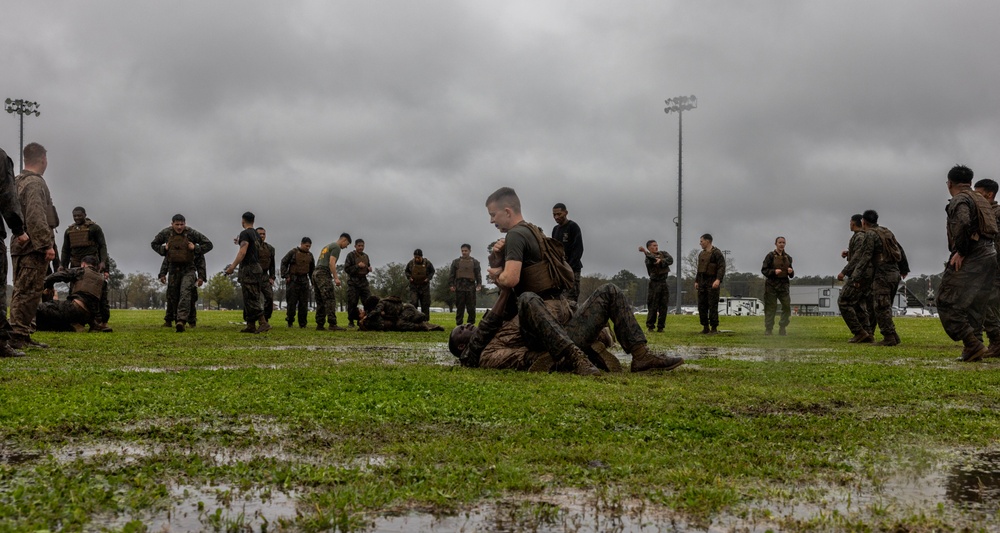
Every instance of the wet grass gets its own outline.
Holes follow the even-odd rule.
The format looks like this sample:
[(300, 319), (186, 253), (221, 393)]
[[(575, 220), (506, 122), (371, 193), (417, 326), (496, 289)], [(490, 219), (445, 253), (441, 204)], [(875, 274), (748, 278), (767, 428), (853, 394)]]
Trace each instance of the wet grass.
[[(638, 510), (664, 523), (699, 529), (729, 524), (754, 530), (919, 530), (997, 527), (996, 500), (976, 501), (948, 496), (949, 466), (977, 453), (997, 451), (1000, 421), (999, 361), (970, 365), (952, 362), (961, 348), (946, 338), (937, 319), (898, 318), (902, 346), (847, 345), (849, 335), (839, 318), (796, 317), (786, 337), (764, 337), (761, 318), (723, 318), (724, 335), (700, 336), (696, 317), (669, 317), (667, 333), (651, 335), (651, 346), (684, 354), (689, 364), (664, 375), (607, 375), (597, 379), (456, 368), (446, 350), (447, 332), (413, 333), (324, 332), (282, 326), (265, 335), (240, 335), (239, 312), (202, 312), (198, 327), (181, 335), (160, 326), (161, 312), (125, 311), (113, 315), (113, 334), (36, 334), (53, 348), (30, 351), (26, 358), (0, 360), (0, 530), (184, 528), (218, 530), (364, 530), (377, 516), (425, 512), (441, 515), (494, 505), (493, 524), (515, 522), (513, 529), (566, 528), (566, 508), (551, 496), (568, 490), (587, 495), (586, 511), (608, 519)], [(901, 479), (938, 486), (910, 493), (897, 488)], [(447, 327), (451, 317), (439, 314), (434, 319)], [(282, 505), (265, 505), (280, 493)]]

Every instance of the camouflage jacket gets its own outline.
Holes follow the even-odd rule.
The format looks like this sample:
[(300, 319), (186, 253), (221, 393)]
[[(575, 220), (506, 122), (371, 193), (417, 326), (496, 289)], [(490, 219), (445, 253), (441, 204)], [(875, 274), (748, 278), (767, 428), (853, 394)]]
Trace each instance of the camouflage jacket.
[(53, 229), (58, 226), (58, 218), (52, 205), (51, 196), (47, 185), (42, 176), (29, 171), (23, 171), (15, 180), (18, 200), (20, 204), (24, 221), (25, 229), (31, 239), (26, 243), (22, 244), (12, 240), (10, 248), (11, 255), (24, 255), (35, 252), (44, 252), (51, 248), (55, 251), (55, 246)]
[(874, 244), (874, 236), (864, 231), (857, 231), (851, 238), (848, 249), (848, 263), (841, 272), (846, 277), (856, 280), (860, 279), (871, 280), (874, 274), (874, 265), (872, 260)]
[[(0, 213), (12, 231), (12, 235), (17, 236), (24, 233), (24, 222), (15, 184), (15, 177), (13, 171), (13, 163), (11, 158), (0, 148)], [(6, 229), (0, 223), (0, 239), (6, 239)]]
[(470, 257), (473, 263), (474, 279), (462, 278), (458, 278), (458, 274), (461, 258), (457, 258), (451, 263), (449, 274), (449, 287), (453, 288), (457, 291), (475, 291), (477, 287), (482, 285), (481, 265), (479, 261)]

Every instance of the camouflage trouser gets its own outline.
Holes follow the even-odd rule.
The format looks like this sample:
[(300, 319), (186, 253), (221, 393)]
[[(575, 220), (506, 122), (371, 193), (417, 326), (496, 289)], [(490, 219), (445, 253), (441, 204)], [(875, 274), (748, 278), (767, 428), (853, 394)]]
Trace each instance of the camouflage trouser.
[(245, 322), (249, 325), (264, 318), (263, 299), (261, 287), (261, 283), (252, 280), (248, 281), (240, 281), (243, 299), (243, 317)]
[(307, 320), (308, 304), (310, 296), (310, 283), (308, 275), (292, 275), (286, 285), (286, 321), (290, 324), (295, 321), (296, 313), (298, 311), (298, 324), (303, 327), (307, 324)]
[(316, 322), (317, 326), (324, 326), (328, 321), (331, 326), (337, 326), (336, 307), (336, 291), (332, 276), (329, 270), (321, 269), (314, 270), (313, 279), (316, 292)]
[(192, 312), (197, 293), (197, 272), (193, 264), (170, 265), (168, 272), (167, 295), (167, 309), (165, 320), (187, 323), (196, 319)]
[(3, 289), (0, 293), (0, 340), (4, 340), (9, 339), (11, 328), (7, 318), (7, 293), (6, 289), (8, 274), (8, 259), (6, 243), (0, 239), (0, 275), (3, 281)]
[(984, 318), (983, 328), (986, 332), (991, 345), (995, 342), (1000, 344), (1000, 270), (995, 279), (991, 295)]
[(843, 286), (838, 299), (838, 304), (841, 315), (850, 331), (856, 335), (863, 331), (868, 331), (869, 325), (869, 316), (867, 303), (871, 295), (872, 281), (865, 279), (859, 280), (850, 280)]
[[(872, 288), (872, 294), (874, 301), (874, 310), (875, 320), (883, 336), (895, 334), (895, 328), (892, 316), (892, 302), (898, 290), (899, 284), (901, 277), (898, 271), (894, 272), (889, 272), (878, 275), (874, 278)], [(874, 334), (874, 328), (870, 331)]]
[[(197, 283), (192, 288), (190, 309), (187, 322), (189, 324), (196, 324), (197, 311), (196, 304), (199, 297), (198, 292)], [(176, 311), (177, 301), (168, 297), (165, 318), (165, 322), (172, 322), (176, 320)]]
[(779, 327), (784, 328), (789, 324), (791, 311), (789, 288), (789, 284), (787, 280), (782, 282), (773, 282), (769, 280), (765, 283), (764, 303), (765, 323), (765, 330), (770, 331), (773, 329), (778, 303), (780, 302), (782, 309), (781, 317), (779, 321)]
[(577, 311), (565, 324), (561, 324), (546, 306), (546, 302), (535, 293), (525, 293), (518, 297), (518, 316), (526, 345), (531, 349), (546, 351), (554, 356), (561, 354), (573, 344), (581, 348), (588, 347), (597, 340), (598, 336), (609, 320), (613, 323), (615, 335), (625, 351), (630, 352), (639, 345), (647, 342), (641, 327), (636, 320), (629, 303), (620, 289), (612, 284), (606, 284), (597, 289), (592, 296), (579, 306)]
[(81, 326), (89, 324), (95, 317), (92, 313), (76, 304), (72, 299), (65, 300), (55, 300), (42, 303), (38, 306), (36, 313), (36, 326), (38, 331), (74, 331), (73, 323)]
[(959, 341), (981, 330), (987, 306), (990, 301), (997, 274), (997, 265), (996, 254), (972, 259), (966, 258), (959, 271), (948, 265), (944, 271), (938, 292), (937, 303), (940, 320), (945, 331), (952, 340)]
[(468, 314), (468, 324), (474, 324), (476, 319), (476, 294), (474, 290), (470, 291), (464, 290), (456, 290), (455, 294), (456, 298), (456, 306), (457, 310), (456, 317), (456, 324), (460, 326), (463, 322), (463, 315)]
[(429, 317), (431, 297), (430, 290), (430, 283), (423, 283), (425, 284), (418, 285), (410, 284), (410, 302), (414, 307), (418, 307), (425, 316)]
[(349, 322), (353, 323), (360, 320), (360, 315), (358, 307), (359, 302), (364, 303), (371, 295), (370, 287), (367, 281), (363, 283), (348, 282), (347, 292), (348, 308), (347, 310)]
[(41, 301), (47, 265), (44, 252), (33, 252), (26, 255), (12, 256), (13, 270), (13, 281), (14, 287), (11, 302), (10, 324), (14, 335), (22, 338), (27, 337), (34, 331), (32, 324), (35, 318), (37, 308)]
[(269, 321), (273, 313), (274, 302), (273, 301), (273, 289), (270, 280), (267, 276), (264, 276), (260, 284), (260, 289), (263, 317)]
[(667, 281), (650, 281), (648, 285), (647, 296), (647, 318), (646, 323), (647, 329), (651, 330), (655, 327), (662, 330), (664, 328), (666, 316), (668, 312), (669, 292)]
[(699, 317), (701, 325), (706, 326), (717, 327), (719, 323), (719, 317), (718, 312), (721, 283), (719, 288), (711, 288), (715, 280), (703, 282), (699, 281), (697, 290), (698, 298), (698, 305)]

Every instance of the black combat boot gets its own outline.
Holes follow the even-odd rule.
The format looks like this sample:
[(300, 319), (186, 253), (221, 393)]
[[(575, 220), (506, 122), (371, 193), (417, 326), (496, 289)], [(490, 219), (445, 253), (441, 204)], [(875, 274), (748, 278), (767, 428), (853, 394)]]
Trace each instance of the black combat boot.
[(709, 326), (705, 325), (704, 327), (703, 325), (703, 330), (699, 333), (704, 334), (709, 334), (710, 332)]

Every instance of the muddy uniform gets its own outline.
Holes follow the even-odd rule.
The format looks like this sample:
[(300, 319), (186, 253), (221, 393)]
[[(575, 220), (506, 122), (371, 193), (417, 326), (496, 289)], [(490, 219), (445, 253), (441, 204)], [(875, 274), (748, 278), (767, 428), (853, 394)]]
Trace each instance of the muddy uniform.
[(405, 273), (408, 280), (410, 280), (409, 286), (410, 292), (410, 303), (415, 307), (419, 306), (423, 314), (429, 317), (431, 297), (431, 281), (436, 271), (430, 261), (424, 258), (421, 263), (417, 263), (415, 259), (410, 261), (405, 268)]
[[(984, 324), (983, 328), (986, 332), (989, 340), (991, 350), (995, 350), (994, 343), (1000, 349), (1000, 271), (998, 274), (995, 278), (992, 296), (986, 312), (984, 316)], [(1000, 204), (994, 200), (991, 204), (992, 211), (1000, 226)], [(996, 238), (994, 242), (995, 249), (998, 251), (998, 258), (1000, 258), (1000, 238)]]
[(258, 253), (260, 266), (262, 270), (262, 276), (260, 284), (260, 290), (262, 298), (262, 302), (263, 316), (269, 321), (273, 313), (274, 302), (273, 301), (273, 288), (272, 284), (275, 279), (276, 269), (276, 252), (274, 247), (265, 242), (260, 242), (260, 247)]
[(288, 252), (281, 261), (280, 271), (282, 278), (286, 279), (286, 304), (287, 310), (286, 321), (290, 327), (295, 320), (296, 312), (298, 313), (298, 323), (300, 327), (305, 327), (307, 323), (308, 304), (310, 297), (310, 280), (315, 268), (315, 260), (312, 253), (296, 247)]
[(449, 286), (454, 289), (456, 300), (456, 324), (460, 326), (463, 322), (463, 315), (467, 313), (468, 324), (474, 324), (476, 319), (476, 290), (482, 283), (480, 262), (471, 257), (465, 258), (459, 257), (452, 262), (449, 274)]
[(647, 294), (647, 317), (646, 326), (651, 332), (655, 326), (659, 331), (663, 331), (665, 324), (665, 319), (668, 312), (669, 303), (669, 290), (667, 280), (673, 260), (669, 253), (661, 250), (654, 254), (647, 252), (645, 256), (645, 264), (649, 280)]
[[(700, 323), (705, 327), (717, 328), (719, 322), (718, 313), (719, 299), (721, 288), (721, 283), (724, 278), (726, 265), (724, 254), (713, 245), (710, 249), (701, 251), (698, 256), (698, 267), (696, 280), (698, 284), (697, 292)], [(711, 288), (715, 280), (720, 282), (720, 288)]]
[[(871, 240), (873, 245), (872, 258), (874, 269), (872, 289), (874, 308), (875, 321), (884, 337), (890, 338), (897, 334), (892, 317), (892, 301), (898, 291), (901, 275), (908, 274), (909, 269), (905, 254), (892, 233), (889, 229), (872, 223), (868, 230), (872, 235)], [(874, 327), (871, 332), (874, 333)]]
[(52, 203), (50, 192), (42, 176), (30, 171), (23, 171), (15, 180), (18, 200), (21, 207), (25, 229), (31, 239), (22, 245), (15, 240), (11, 241), (10, 250), (13, 266), (14, 289), (11, 304), (11, 314), (10, 323), (15, 339), (27, 340), (33, 330), (32, 323), (35, 318), (37, 307), (41, 302), (48, 263), (45, 258), (47, 250), (55, 248), (53, 229), (59, 226), (58, 216)]
[[(191, 300), (189, 313), (187, 323), (188, 326), (195, 327), (197, 320), (197, 302), (199, 298), (197, 279), (203, 282), (207, 280), (207, 267), (204, 255), (197, 254), (194, 260), (197, 276), (196, 284), (191, 287)], [(165, 322), (173, 322), (176, 318), (176, 308), (177, 302), (168, 298), (165, 318)], [(158, 277), (168, 277), (169, 269), (170, 264), (166, 257), (163, 258)]]
[(98, 321), (101, 310), (101, 294), (106, 293), (104, 275), (93, 268), (74, 267), (47, 276), (44, 283), (45, 288), (50, 289), (57, 283), (70, 283), (70, 292), (67, 300), (54, 300), (42, 303), (36, 311), (37, 330), (54, 331), (82, 331), (84, 326)]
[(427, 317), (419, 311), (411, 304), (402, 302), (401, 298), (393, 296), (379, 299), (378, 304), (372, 309), (366, 312), (364, 318), (359, 320), (359, 329), (367, 331), (443, 331), (444, 328), (439, 325), (433, 324), (427, 321)]
[(313, 275), (313, 279), (316, 293), (316, 321), (317, 327), (322, 327), (328, 322), (330, 326), (337, 326), (336, 307), (336, 289), (330, 268), (330, 258), (334, 257), (334, 264), (339, 257), (341, 249), (336, 241), (323, 248), (317, 261)]
[[(170, 226), (160, 231), (151, 243), (151, 248), (164, 257), (167, 263), (167, 312), (165, 316), (166, 323), (174, 321), (188, 323), (195, 317), (190, 314), (197, 294), (198, 266), (198, 257), (210, 252), (214, 245), (208, 238), (193, 228), (187, 227), (179, 235)], [(188, 250), (188, 243), (194, 244), (194, 250)], [(174, 314), (169, 313), (174, 309)]]
[(564, 248), (566, 259), (573, 271), (574, 275), (574, 285), (571, 289), (567, 290), (567, 296), (570, 300), (578, 301), (580, 289), (580, 283), (582, 268), (582, 256), (584, 252), (584, 248), (581, 229), (577, 223), (571, 220), (567, 220), (563, 225), (555, 225), (551, 233), (552, 238), (562, 243)]
[[(348, 309), (348, 320), (352, 324), (359, 319), (359, 313), (358, 306), (359, 302), (365, 302), (371, 295), (370, 287), (367, 276), (372, 270), (369, 256), (363, 252), (359, 254), (356, 250), (352, 250), (345, 258), (345, 272), (348, 276), (347, 287)], [(365, 267), (358, 267), (359, 262), (365, 263)]]
[[(0, 148), (0, 211), (7, 226), (11, 228), (12, 236), (18, 236), (24, 232), (24, 223), (15, 185), (12, 159)], [(5, 226), (0, 223), (0, 275), (5, 289), (7, 282), (9, 265), (8, 261), (6, 239), (7, 235)], [(7, 300), (6, 289), (0, 292), (0, 340), (5, 340), (9, 338), (11, 328), (7, 320)]]
[(956, 341), (964, 340), (980, 331), (997, 275), (997, 252), (993, 240), (997, 235), (986, 234), (986, 225), (981, 218), (994, 216), (991, 208), (982, 196), (974, 192), (968, 184), (960, 184), (958, 193), (953, 196), (947, 207), (947, 232), (950, 252), (959, 254), (964, 258), (961, 267), (958, 271), (950, 263), (946, 265), (939, 288), (937, 303), (940, 319), (944, 329), (951, 339)]
[(838, 304), (840, 312), (846, 324), (851, 332), (856, 335), (862, 332), (868, 332), (870, 320), (869, 311), (867, 304), (870, 298), (873, 283), (874, 269), (872, 258), (874, 245), (873, 236), (863, 230), (854, 233), (849, 243), (847, 259), (848, 263), (841, 272), (847, 279), (839, 295)]
[[(775, 249), (766, 255), (763, 261), (761, 271), (765, 278), (764, 310), (765, 314), (765, 331), (770, 332), (773, 328), (779, 301), (783, 310), (779, 322), (779, 329), (784, 330), (789, 323), (791, 310), (789, 288), (789, 279), (794, 276), (787, 271), (792, 268), (792, 257), (786, 253), (780, 253)], [(774, 274), (777, 269), (782, 270), (782, 274)]]
[[(100, 272), (104, 273), (108, 271), (108, 254), (106, 240), (102, 228), (91, 220), (88, 217), (83, 225), (71, 224), (64, 232), (63, 244), (61, 252), (61, 265), (66, 268), (79, 267), (83, 258), (90, 255), (98, 259)], [(106, 323), (110, 317), (110, 306), (107, 291), (107, 285), (101, 298), (101, 309), (98, 322)]]

